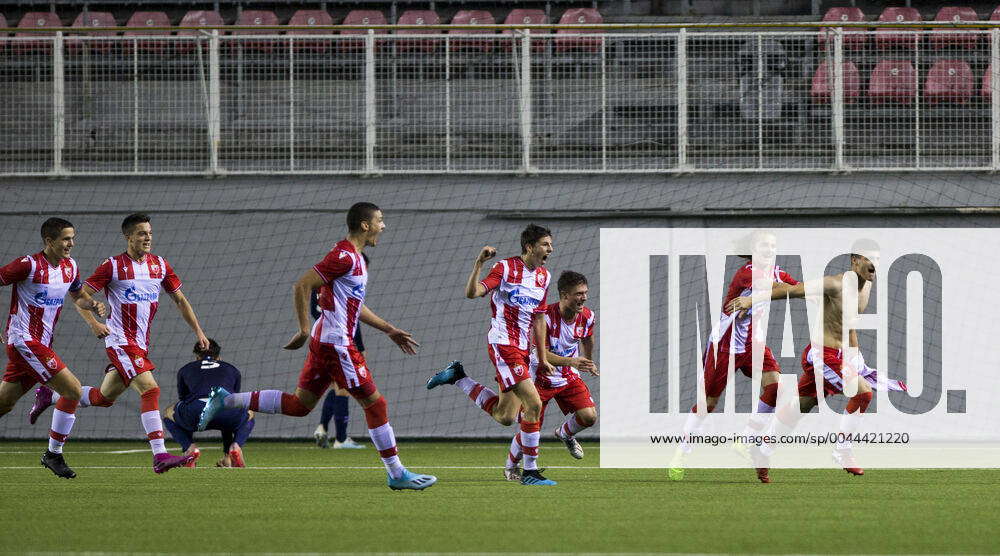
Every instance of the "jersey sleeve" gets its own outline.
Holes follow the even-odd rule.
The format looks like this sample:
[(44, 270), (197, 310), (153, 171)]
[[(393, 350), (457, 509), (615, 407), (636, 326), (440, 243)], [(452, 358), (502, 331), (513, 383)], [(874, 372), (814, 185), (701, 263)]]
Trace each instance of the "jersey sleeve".
[(0, 268), (0, 285), (7, 285), (27, 279), (30, 274), (31, 268), (31, 262), (29, 257), (22, 257)]
[(112, 264), (110, 259), (107, 259), (99, 265), (92, 275), (83, 282), (96, 291), (102, 291), (112, 279)]
[(79, 292), (82, 288), (82, 283), (80, 279), (80, 275), (78, 267), (74, 267), (74, 277), (69, 289), (70, 292)]
[(500, 262), (496, 262), (493, 266), (485, 279), (480, 282), (486, 289), (489, 292), (497, 288), (503, 280), (504, 274), (504, 265)]
[(314, 269), (323, 279), (326, 283), (330, 283), (335, 279), (346, 274), (352, 270), (353, 266), (353, 258), (346, 252), (339, 249), (334, 249), (329, 252), (318, 264), (314, 265)]
[(548, 310), (547, 299), (547, 290), (549, 283), (550, 275), (547, 271), (545, 274), (545, 283), (543, 292), (543, 296), (539, 303), (535, 308), (533, 312), (535, 314), (544, 313)]
[(181, 288), (182, 284), (181, 280), (176, 274), (170, 264), (164, 259), (165, 272), (162, 284), (167, 293), (173, 293), (177, 291)]
[(596, 313), (591, 312), (588, 319), (587, 319), (585, 331), (583, 337), (592, 337), (594, 332), (594, 327), (596, 323)]
[(781, 281), (786, 284), (791, 285), (797, 285), (798, 281), (785, 271), (780, 271), (779, 276)]

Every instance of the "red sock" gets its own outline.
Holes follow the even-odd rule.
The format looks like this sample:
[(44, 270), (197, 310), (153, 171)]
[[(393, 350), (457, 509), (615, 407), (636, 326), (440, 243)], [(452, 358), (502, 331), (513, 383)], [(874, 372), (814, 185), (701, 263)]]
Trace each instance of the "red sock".
[(159, 411), (158, 403), (160, 390), (157, 386), (141, 394), (140, 409), (140, 413), (146, 413), (150, 411)]
[(853, 413), (859, 410), (863, 414), (869, 405), (873, 398), (873, 393), (869, 391), (870, 392), (859, 393), (850, 399), (846, 407), (847, 413)]
[(310, 413), (311, 409), (302, 404), (298, 397), (293, 394), (282, 393), (281, 398), (281, 413), (290, 416), (301, 417)]
[(775, 407), (778, 393), (778, 383), (774, 383), (766, 386), (763, 389), (760, 396), (760, 401), (772, 407)]
[[(708, 406), (707, 404), (707, 413), (712, 413), (716, 407), (717, 406), (713, 404), (709, 404)], [(696, 413), (698, 412), (697, 405), (694, 405), (691, 410), (691, 413)]]
[(378, 399), (378, 400), (364, 409), (366, 421), (369, 429), (375, 429), (388, 422), (387, 411), (387, 403), (383, 396)]
[(92, 387), (89, 391), (88, 399), (91, 406), (108, 407), (113, 405), (114, 401), (105, 398), (97, 387)]

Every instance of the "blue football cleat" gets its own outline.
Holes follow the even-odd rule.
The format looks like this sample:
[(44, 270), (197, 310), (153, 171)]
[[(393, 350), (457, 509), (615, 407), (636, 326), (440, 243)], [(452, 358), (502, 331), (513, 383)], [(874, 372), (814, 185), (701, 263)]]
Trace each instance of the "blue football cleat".
[(557, 482), (546, 478), (541, 475), (541, 470), (524, 470), (522, 475), (521, 482), (522, 485), (542, 486), (550, 486), (557, 485)]
[(224, 408), (224, 399), (231, 394), (225, 389), (221, 387), (213, 387), (202, 411), (200, 415), (197, 427), (197, 431), (204, 431), (217, 414)]
[(451, 363), (443, 370), (439, 372), (429, 379), (426, 384), (427, 389), (432, 389), (443, 384), (453, 384), (462, 378), (467, 376), (460, 361), (455, 360)]
[(387, 476), (387, 483), (390, 489), (395, 490), (423, 490), (435, 484), (438, 479), (434, 476), (414, 473), (404, 469), (403, 475), (399, 478), (394, 480), (391, 476)]

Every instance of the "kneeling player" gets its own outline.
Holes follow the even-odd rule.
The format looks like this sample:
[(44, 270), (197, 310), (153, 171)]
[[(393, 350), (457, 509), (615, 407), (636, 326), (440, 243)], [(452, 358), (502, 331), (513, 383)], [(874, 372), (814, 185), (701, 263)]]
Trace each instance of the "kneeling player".
[[(594, 337), (593, 330), (596, 317), (592, 310), (585, 306), (589, 290), (585, 275), (572, 271), (564, 271), (557, 280), (560, 302), (548, 306), (545, 312), (546, 337), (549, 362), (557, 367), (553, 374), (537, 373), (537, 358), (533, 357), (531, 370), (542, 404), (541, 421), (549, 401), (555, 399), (560, 409), (567, 417), (566, 421), (556, 428), (554, 433), (566, 446), (573, 458), (582, 459), (584, 455), (582, 448), (575, 438), (577, 433), (595, 424), (597, 417), (596, 407), (587, 386), (578, 373), (577, 369), (599, 375), (593, 360)], [(523, 454), (519, 434), (515, 434), (512, 440), (504, 471), (505, 479), (512, 481), (521, 481), (522, 475), (519, 466)]]
[[(178, 402), (165, 410), (164, 425), (174, 440), (180, 444), (186, 455), (193, 457), (186, 467), (195, 467), (200, 451), (194, 441), (193, 437), (198, 425), (198, 420), (213, 387), (220, 387), (235, 391), (240, 391), (241, 376), (239, 370), (229, 363), (219, 359), (221, 348), (214, 339), (209, 338), (209, 346), (207, 350), (196, 344), (193, 351), (198, 359), (180, 368), (177, 376)], [(219, 412), (206, 428), (220, 431), (223, 439), (223, 458), (216, 464), (220, 467), (245, 467), (242, 449), (254, 426), (253, 413), (242, 409), (227, 409)]]

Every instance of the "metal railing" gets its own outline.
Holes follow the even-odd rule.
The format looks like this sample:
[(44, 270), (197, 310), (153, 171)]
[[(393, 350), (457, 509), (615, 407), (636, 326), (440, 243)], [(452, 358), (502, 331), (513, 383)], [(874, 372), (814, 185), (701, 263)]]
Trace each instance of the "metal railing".
[(504, 34), (381, 34), (378, 28), (359, 34), (220, 34), (218, 30), (171, 36), (31, 36), (0, 39), (0, 176), (293, 174), (741, 172), (894, 170), (1000, 170), (1000, 30), (891, 28), (872, 30), (846, 26), (815, 31), (778, 30), (689, 32), (543, 33), (543, 29), (508, 31)]

